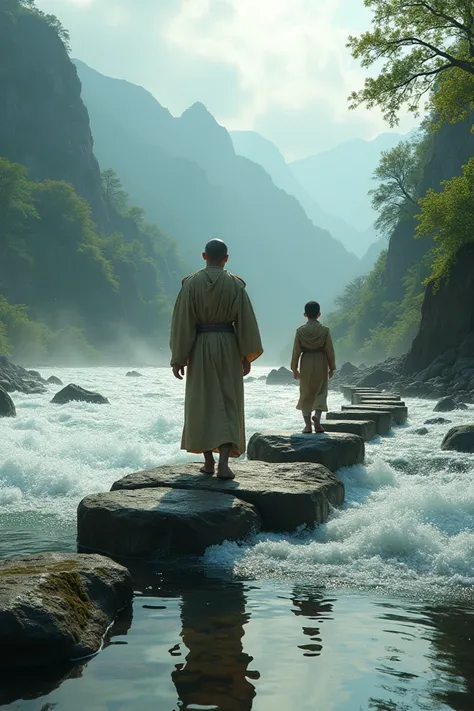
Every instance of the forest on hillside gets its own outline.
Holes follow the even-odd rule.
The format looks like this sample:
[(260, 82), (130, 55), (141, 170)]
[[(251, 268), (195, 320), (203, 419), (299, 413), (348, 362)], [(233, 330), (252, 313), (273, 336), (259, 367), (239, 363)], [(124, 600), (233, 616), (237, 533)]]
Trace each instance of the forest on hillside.
[(352, 106), (380, 107), (391, 126), (397, 123), (400, 110), (404, 106), (417, 115), (424, 108), (427, 117), (418, 135), (383, 154), (374, 176), (376, 187), (371, 191), (373, 204), (379, 214), (376, 227), (388, 240), (387, 248), (380, 256), (371, 274), (351, 281), (336, 300), (338, 308), (328, 318), (342, 360), (373, 362), (406, 353), (418, 331), (426, 284), (432, 283), (435, 290), (450, 274), (461, 246), (474, 241), (474, 139), (472, 130), (474, 101), (474, 8), (471, 2), (457, 0), (414, 3), (401, 0), (388, 4), (379, 0), (365, 0), (374, 11), (373, 28), (359, 37), (350, 37), (349, 42), (353, 56), (365, 67), (370, 67), (378, 60), (385, 61), (377, 77), (367, 79), (363, 89), (350, 97)]
[[(41, 363), (54, 359), (63, 362), (99, 362), (105, 354), (109, 362), (120, 361), (167, 340), (172, 293), (177, 289), (182, 266), (177, 255), (177, 245), (155, 225), (147, 223), (144, 210), (129, 203), (118, 176), (111, 170), (100, 171), (93, 154), (88, 117), (80, 98), (80, 84), (67, 53), (68, 36), (55, 17), (46, 15), (36, 9), (32, 0), (9, 0), (0, 10), (0, 62), (9, 68), (0, 78), (0, 211), (0, 353), (23, 361)], [(54, 98), (54, 115), (49, 111)]]

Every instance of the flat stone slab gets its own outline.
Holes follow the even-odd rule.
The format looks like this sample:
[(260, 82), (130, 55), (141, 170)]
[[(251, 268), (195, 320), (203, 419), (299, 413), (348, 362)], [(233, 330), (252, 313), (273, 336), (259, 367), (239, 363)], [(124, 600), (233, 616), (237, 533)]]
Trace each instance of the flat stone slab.
[(363, 463), (365, 455), (364, 442), (362, 438), (351, 434), (339, 433), (306, 435), (286, 432), (264, 432), (254, 434), (248, 444), (247, 455), (250, 460), (258, 460), (273, 463), (309, 462), (321, 464), (331, 471), (334, 472), (343, 467)]
[(331, 420), (371, 420), (375, 422), (377, 434), (382, 435), (388, 435), (391, 429), (393, 422), (393, 417), (391, 412), (384, 411), (364, 409), (360, 411), (353, 409), (349, 409), (338, 412), (336, 411), (326, 413), (326, 421)]
[(273, 464), (257, 461), (237, 461), (232, 463), (232, 468), (236, 476), (235, 480), (223, 480), (199, 473), (199, 464), (164, 466), (151, 470), (131, 474), (115, 482), (112, 487), (112, 491), (131, 490), (165, 487), (185, 490), (186, 495), (192, 492), (214, 492), (236, 498), (254, 506), (261, 518), (262, 528), (267, 531), (278, 532), (291, 532), (303, 525), (312, 527), (327, 520), (332, 506), (337, 507), (344, 503), (344, 486), (338, 477), (320, 464), (306, 463)]
[(373, 412), (382, 411), (389, 412), (393, 415), (393, 420), (396, 425), (400, 425), (405, 423), (408, 417), (408, 407), (399, 405), (373, 404), (364, 403), (364, 404), (356, 406), (357, 405), (342, 406), (343, 411), (356, 411)]
[(396, 403), (401, 402), (401, 395), (394, 395), (390, 393), (385, 394), (383, 393), (370, 394), (366, 393), (360, 393), (356, 391), (352, 393), (351, 400), (352, 404), (361, 404), (367, 401), (384, 402), (392, 402)]
[(98, 652), (101, 648), (103, 637), (119, 611), (130, 604), (133, 596), (133, 585), (131, 575), (127, 569), (115, 562), (99, 555), (82, 555), (71, 553), (43, 553), (34, 555), (12, 558), (0, 563), (0, 647), (2, 651), (1, 667), (16, 668), (59, 664), (89, 656)]
[(334, 420), (328, 421), (326, 420), (323, 425), (326, 432), (335, 433), (347, 433), (357, 435), (367, 442), (374, 438), (377, 434), (375, 421), (371, 420), (339, 420), (341, 421)]
[(354, 392), (379, 393), (383, 392), (376, 388), (363, 388), (352, 385), (348, 386), (342, 386), (342, 393), (346, 399), (351, 400), (352, 394)]
[(164, 555), (200, 555), (210, 546), (219, 544), (227, 540), (242, 540), (260, 529), (261, 521), (258, 512), (251, 504), (224, 494), (206, 491), (188, 491), (170, 488), (144, 488), (135, 490), (119, 490), (88, 496), (79, 503), (77, 515), (77, 541), (81, 550), (100, 552), (123, 558), (151, 559)]

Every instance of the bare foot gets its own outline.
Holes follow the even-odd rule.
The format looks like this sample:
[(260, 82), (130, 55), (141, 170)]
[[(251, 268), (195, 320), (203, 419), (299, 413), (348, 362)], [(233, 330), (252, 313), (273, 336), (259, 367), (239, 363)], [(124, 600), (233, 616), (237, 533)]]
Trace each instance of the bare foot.
[(312, 429), (311, 426), (307, 427), (301, 432), (304, 434), (310, 434), (312, 433)]
[(209, 471), (206, 464), (202, 467), (199, 469), (200, 473), (212, 476), (215, 472), (215, 469), (213, 465), (212, 470), (210, 468)]
[(217, 478), (222, 479), (227, 479), (231, 480), (235, 478), (235, 476), (231, 469), (227, 466), (219, 465), (218, 468)]
[(326, 432), (325, 431), (320, 422), (320, 419), (314, 416), (313, 416), (312, 420), (314, 425), (315, 433), (321, 434)]
[(213, 476), (215, 472), (215, 461), (213, 456), (211, 452), (207, 453), (207, 451), (204, 455), (204, 465), (200, 469), (200, 473)]

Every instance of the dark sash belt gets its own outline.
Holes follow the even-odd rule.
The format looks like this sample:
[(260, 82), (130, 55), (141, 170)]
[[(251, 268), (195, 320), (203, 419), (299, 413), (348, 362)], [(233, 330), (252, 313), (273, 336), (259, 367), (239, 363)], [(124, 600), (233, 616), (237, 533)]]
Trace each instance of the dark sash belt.
[(320, 347), (322, 348), (314, 349), (308, 349), (301, 351), (304, 353), (302, 354), (309, 353), (322, 353), (325, 351), (324, 347)]
[(209, 333), (235, 333), (234, 327), (232, 323), (213, 323), (211, 324), (198, 324), (196, 327), (196, 334)]

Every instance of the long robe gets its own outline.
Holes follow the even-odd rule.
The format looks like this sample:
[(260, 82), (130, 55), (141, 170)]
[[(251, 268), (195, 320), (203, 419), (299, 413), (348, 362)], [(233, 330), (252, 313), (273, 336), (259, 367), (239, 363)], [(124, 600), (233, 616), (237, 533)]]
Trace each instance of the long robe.
[[(263, 353), (260, 335), (255, 315), (243, 281), (220, 267), (207, 267), (185, 279), (175, 304), (172, 321), (170, 345), (172, 354), (171, 365), (187, 366), (185, 400), (185, 419), (181, 447), (191, 453), (201, 453), (205, 451), (217, 451), (223, 444), (231, 444), (231, 457), (238, 457), (246, 450), (242, 358), (252, 362)], [(235, 332), (212, 332), (196, 334), (198, 324), (233, 323)]]
[(291, 367), (293, 371), (297, 370), (301, 358), (299, 369), (300, 373), (300, 397), (296, 408), (302, 411), (305, 416), (316, 410), (327, 411), (328, 377), (328, 371), (336, 369), (334, 348), (329, 328), (325, 327), (316, 320), (308, 320), (306, 324), (297, 329), (294, 344), (291, 363)]

